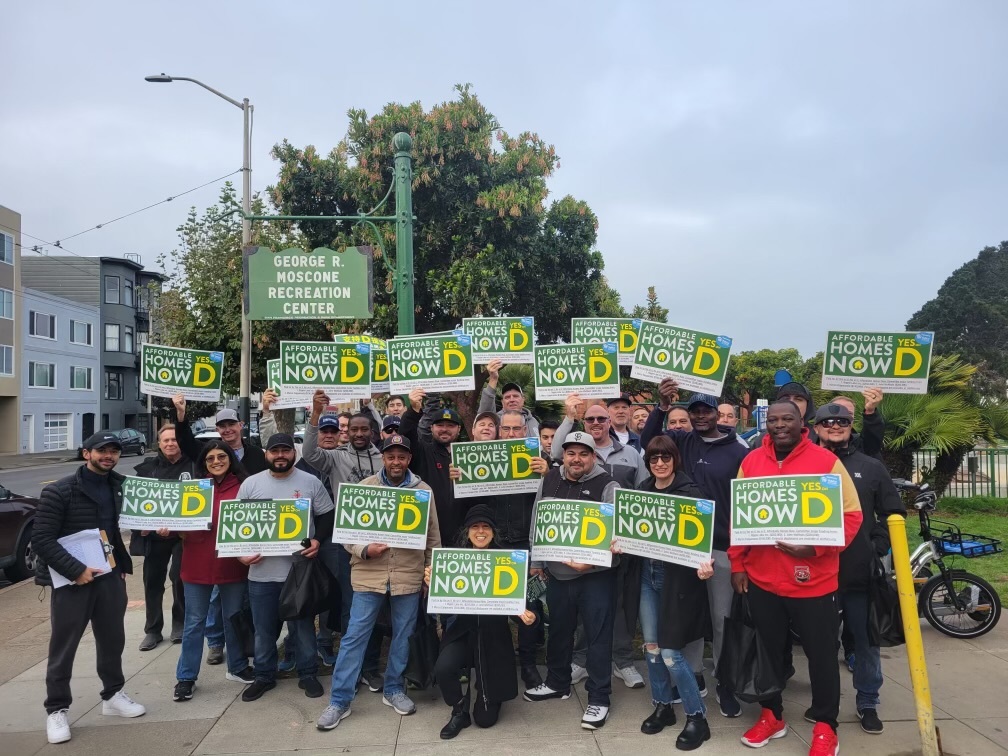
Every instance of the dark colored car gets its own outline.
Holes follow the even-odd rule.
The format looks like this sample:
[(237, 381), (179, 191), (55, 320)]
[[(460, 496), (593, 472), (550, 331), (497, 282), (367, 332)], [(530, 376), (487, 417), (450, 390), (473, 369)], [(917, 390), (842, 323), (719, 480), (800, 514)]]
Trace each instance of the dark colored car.
[[(122, 455), (132, 454), (145, 455), (147, 450), (147, 441), (145, 435), (133, 429), (122, 429), (120, 430), (108, 430), (103, 432), (117, 435), (122, 446)], [(83, 451), (82, 447), (78, 447), (77, 459), (83, 459)]]
[(8, 579), (14, 582), (28, 578), (34, 574), (37, 558), (31, 547), (31, 539), (38, 502), (35, 498), (14, 494), (0, 484), (0, 566)]

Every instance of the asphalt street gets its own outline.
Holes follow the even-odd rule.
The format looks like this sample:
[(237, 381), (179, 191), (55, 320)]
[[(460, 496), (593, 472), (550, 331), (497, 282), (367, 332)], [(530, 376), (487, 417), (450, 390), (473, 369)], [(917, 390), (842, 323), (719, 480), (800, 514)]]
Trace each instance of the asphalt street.
[[(32, 467), (26, 467), (0, 471), (0, 483), (14, 493), (27, 496), (38, 497), (45, 485), (73, 472), (83, 462), (77, 461), (49, 464)], [(116, 470), (124, 474), (132, 474), (136, 466), (145, 458), (135, 455), (121, 458)]]

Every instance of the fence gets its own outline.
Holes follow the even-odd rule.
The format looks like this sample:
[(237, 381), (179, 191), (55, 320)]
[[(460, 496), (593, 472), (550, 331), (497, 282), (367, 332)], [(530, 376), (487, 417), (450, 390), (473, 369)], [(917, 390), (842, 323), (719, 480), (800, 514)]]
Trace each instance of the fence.
[[(987, 496), (1004, 498), (1008, 497), (1008, 448), (982, 448), (971, 451), (964, 458), (960, 467), (943, 495), (958, 497)], [(925, 468), (933, 468), (937, 454), (936, 450), (924, 449), (915, 454), (915, 474), (919, 476)]]

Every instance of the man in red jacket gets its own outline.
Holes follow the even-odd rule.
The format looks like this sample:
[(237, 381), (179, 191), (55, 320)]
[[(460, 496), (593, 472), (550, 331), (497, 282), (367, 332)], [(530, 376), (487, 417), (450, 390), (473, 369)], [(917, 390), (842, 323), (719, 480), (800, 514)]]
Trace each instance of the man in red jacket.
[[(778, 679), (784, 679), (783, 659), (790, 625), (798, 632), (808, 661), (813, 703), (807, 714), (816, 721), (809, 756), (824, 756), (838, 754), (839, 747), (836, 733), (840, 696), (840, 681), (836, 653), (839, 624), (836, 599), (841, 548), (777, 542), (774, 546), (731, 546), (728, 551), (732, 572), (732, 585), (737, 593), (747, 593), (750, 612), (761, 639), (772, 658), (779, 662)], [(737, 477), (744, 478), (810, 474), (833, 474), (841, 478), (845, 549), (861, 528), (862, 512), (853, 482), (836, 455), (810, 442), (801, 412), (791, 400), (778, 400), (768, 407), (767, 432), (760, 447), (750, 452), (743, 461)], [(780, 692), (761, 701), (762, 713), (757, 723), (741, 737), (743, 744), (756, 748), (787, 734)]]

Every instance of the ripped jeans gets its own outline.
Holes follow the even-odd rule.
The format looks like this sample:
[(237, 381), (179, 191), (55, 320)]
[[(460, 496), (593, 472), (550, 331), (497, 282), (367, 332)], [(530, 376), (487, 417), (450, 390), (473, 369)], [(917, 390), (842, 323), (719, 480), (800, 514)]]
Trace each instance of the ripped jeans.
[(681, 649), (660, 649), (657, 644), (659, 622), (665, 619), (659, 617), (661, 592), (664, 576), (664, 562), (644, 558), (641, 573), (641, 592), (639, 618), (644, 642), (644, 649), (652, 695), (653, 704), (671, 703), (673, 699), (672, 686), (675, 685), (681, 698), (684, 712), (688, 715), (701, 714), (705, 716), (706, 712), (695, 676)]

